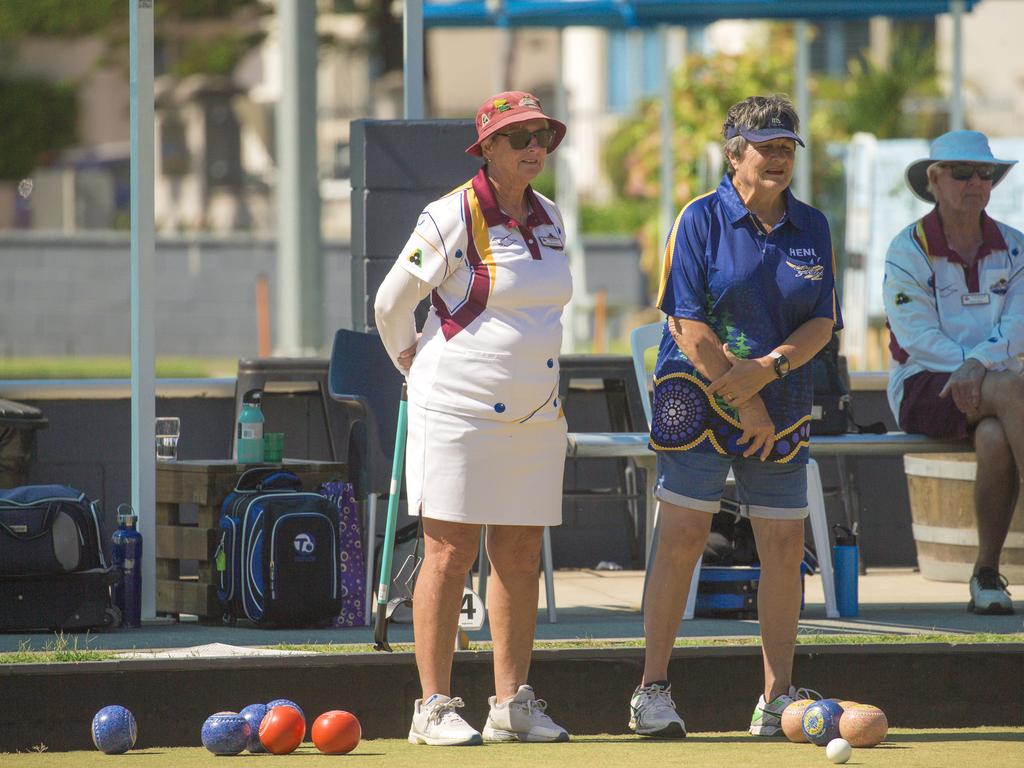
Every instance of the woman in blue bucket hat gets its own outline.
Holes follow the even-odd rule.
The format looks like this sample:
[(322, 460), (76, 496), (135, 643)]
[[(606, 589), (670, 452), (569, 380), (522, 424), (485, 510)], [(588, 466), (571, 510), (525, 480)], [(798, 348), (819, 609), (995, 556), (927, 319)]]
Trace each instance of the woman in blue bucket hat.
[(890, 246), (886, 259), (884, 298), (890, 331), (891, 368), (888, 389), (889, 402), (902, 430), (942, 438), (972, 439), (978, 459), (974, 498), (979, 550), (970, 581), (969, 611), (984, 614), (1006, 614), (1014, 612), (1005, 577), (999, 572), (1000, 558), (1020, 489), (1019, 477), (1024, 473), (1024, 268), (1024, 234), (989, 217), (985, 211), (992, 191), (1017, 161), (995, 158), (984, 133), (959, 129), (934, 139), (929, 156), (910, 163), (905, 178), (914, 195), (936, 206), (932, 211), (900, 232)]

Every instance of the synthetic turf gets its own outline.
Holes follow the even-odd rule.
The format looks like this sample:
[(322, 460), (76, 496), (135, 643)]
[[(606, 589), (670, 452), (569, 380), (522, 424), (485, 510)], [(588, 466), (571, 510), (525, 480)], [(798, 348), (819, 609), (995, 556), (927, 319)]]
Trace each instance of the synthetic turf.
[[(94, 752), (3, 754), (0, 758), (2, 768), (114, 768), (124, 766), (151, 768), (196, 768), (253, 765), (275, 768), (303, 765), (324, 767), (346, 765), (350, 768), (483, 768), (498, 767), (616, 768), (645, 765), (693, 768), (764, 768), (774, 766), (823, 768), (829, 765), (824, 749), (805, 744), (792, 744), (782, 739), (758, 739), (741, 732), (695, 733), (680, 741), (660, 741), (621, 735), (574, 736), (568, 744), (499, 744), (465, 748), (415, 747), (402, 740), (365, 740), (348, 756), (324, 757), (308, 742), (290, 756), (242, 755), (232, 758), (216, 757), (200, 747), (139, 750), (117, 757)], [(872, 749), (855, 749), (848, 765), (887, 768), (928, 768), (978, 766), (986, 768), (1021, 768), (1024, 764), (1024, 727), (992, 727), (960, 730), (893, 730), (882, 744)]]

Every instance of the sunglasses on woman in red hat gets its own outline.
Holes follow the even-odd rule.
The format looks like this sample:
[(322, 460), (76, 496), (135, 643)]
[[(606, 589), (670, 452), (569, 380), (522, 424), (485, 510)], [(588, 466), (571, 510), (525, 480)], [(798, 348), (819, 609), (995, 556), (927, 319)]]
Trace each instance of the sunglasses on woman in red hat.
[(512, 149), (517, 150), (521, 150), (525, 149), (529, 146), (532, 139), (536, 139), (539, 147), (546, 150), (549, 149), (554, 140), (556, 133), (554, 129), (548, 127), (531, 131), (523, 129), (516, 129), (505, 132), (497, 132), (495, 135), (503, 136), (507, 138)]

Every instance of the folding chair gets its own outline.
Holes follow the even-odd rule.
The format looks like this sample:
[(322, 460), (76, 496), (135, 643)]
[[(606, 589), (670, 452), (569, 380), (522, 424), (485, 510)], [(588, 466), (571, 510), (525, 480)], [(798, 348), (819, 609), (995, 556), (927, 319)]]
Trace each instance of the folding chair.
[[(823, 489), (817, 462), (810, 458), (807, 467), (809, 518), (825, 597), (826, 615), (830, 618), (838, 618), (834, 578)], [(650, 399), (652, 376), (648, 371), (645, 360), (646, 350), (660, 345), (664, 323), (652, 323), (634, 329), (631, 335), (631, 351), (644, 411), (649, 425), (653, 416)], [(694, 614), (702, 559), (698, 559), (693, 573), (683, 619), (692, 619)], [(654, 514), (653, 539), (646, 567), (646, 575), (649, 577), (657, 546), (658, 508)], [(735, 483), (731, 470), (726, 482)], [(657, 478), (648, 478), (648, 482), (655, 483)]]

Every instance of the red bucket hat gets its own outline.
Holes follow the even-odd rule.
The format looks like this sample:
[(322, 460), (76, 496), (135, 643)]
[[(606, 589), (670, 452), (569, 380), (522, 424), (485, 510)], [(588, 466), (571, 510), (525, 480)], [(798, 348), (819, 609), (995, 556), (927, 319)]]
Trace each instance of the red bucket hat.
[(506, 126), (535, 119), (546, 119), (549, 125), (555, 132), (554, 139), (547, 153), (553, 152), (561, 142), (566, 132), (565, 124), (543, 113), (538, 99), (530, 93), (518, 91), (510, 91), (497, 94), (488, 98), (478, 110), (475, 121), (478, 137), (476, 142), (466, 149), (467, 153), (482, 158), (480, 145), (483, 140)]

